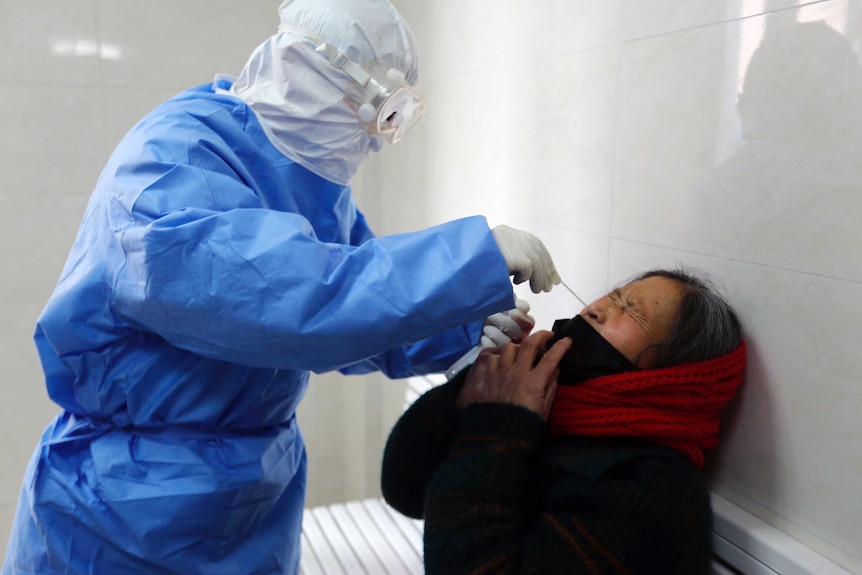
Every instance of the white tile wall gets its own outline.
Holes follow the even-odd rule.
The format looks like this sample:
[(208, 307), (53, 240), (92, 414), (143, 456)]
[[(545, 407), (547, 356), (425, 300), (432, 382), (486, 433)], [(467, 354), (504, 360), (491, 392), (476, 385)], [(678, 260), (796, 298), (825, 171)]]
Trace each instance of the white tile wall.
[(116, 86), (185, 88), (211, 80), (216, 72), (238, 75), (252, 50), (278, 28), (277, 0), (257, 0), (239, 5), (231, 0), (185, 0), (179, 3), (168, 0), (152, 0), (145, 2), (98, 0), (99, 30), (103, 45), (116, 46), (123, 52), (120, 59), (103, 60), (103, 80), (107, 85)]
[(337, 374), (324, 374), (313, 378), (311, 387), (298, 412), (298, 420), (308, 447), (309, 475), (306, 503), (309, 507), (334, 502), (380, 496), (379, 478), (383, 447), (390, 428), (403, 409), (404, 401), (405, 381), (390, 381), (376, 374), (346, 378)]
[(518, 74), (506, 72), (513, 64), (615, 43), (619, 42), (621, 27), (621, 0), (608, 0), (598, 3), (587, 0), (546, 0), (531, 3), (514, 0), (441, 0), (430, 5), (407, 0), (395, 4), (404, 7), (405, 16), (410, 19), (413, 28), (434, 31), (424, 35), (420, 49), (423, 65), (421, 77), (432, 80), (481, 71), (494, 70), (514, 83), (523, 80)]
[(3, 49), (0, 53), (0, 76), (3, 84), (74, 85), (93, 84), (99, 81), (100, 69), (99, 60), (93, 57), (73, 55), (92, 50), (97, 41), (99, 32), (95, 0), (48, 0), (37, 7), (30, 3), (13, 0), (1, 0), (0, 5), (0, 37)]
[[(11, 521), (3, 521), (0, 525), (0, 537), (3, 541), (3, 548), (5, 553), (6, 542), (8, 541), (11, 528)], [(4, 517), (10, 518), (14, 515), (15, 507), (15, 503), (0, 503), (0, 513)]]
[(815, 4), (824, 0), (805, 1), (793, 0), (727, 0), (723, 1), (705, 0), (692, 0), (685, 2), (673, 0), (655, 0), (646, 2), (639, 0), (622, 0), (621, 18), (622, 39), (627, 40), (639, 39), (736, 20), (766, 13), (772, 13), (788, 8), (806, 4)]
[[(549, 244), (564, 279), (587, 300), (639, 269), (685, 261), (715, 274), (744, 318), (752, 357), (746, 385), (728, 415), (727, 439), (714, 460), (716, 485), (721, 493), (853, 571), (862, 572), (861, 442), (862, 375), (857, 350), (862, 332), (862, 226), (862, 163), (860, 159), (862, 0), (537, 0), (527, 3), (510, 0), (395, 0), (413, 25), (422, 51), (421, 89), (429, 100), (429, 113), (411, 136), (364, 166), (357, 180), (359, 202), (378, 231), (393, 234), (476, 213), (538, 233)], [(31, 338), (33, 324), (58, 275), (95, 178), (114, 144), (143, 113), (176, 91), (210, 79), (217, 72), (237, 74), (250, 51), (276, 28), (278, 0), (158, 0), (144, 4), (123, 0), (46, 0), (35, 4), (0, 0), (0, 241), (7, 253), (0, 285), (0, 432), (6, 440), (0, 483), (0, 549), (2, 553), (21, 475), (40, 431), (56, 409), (47, 399)], [(399, 408), (403, 385), (370, 378), (317, 379), (299, 413), (310, 454), (310, 504), (375, 493), (379, 448)], [(518, 288), (531, 302), (541, 328), (580, 307), (563, 289), (540, 297)]]

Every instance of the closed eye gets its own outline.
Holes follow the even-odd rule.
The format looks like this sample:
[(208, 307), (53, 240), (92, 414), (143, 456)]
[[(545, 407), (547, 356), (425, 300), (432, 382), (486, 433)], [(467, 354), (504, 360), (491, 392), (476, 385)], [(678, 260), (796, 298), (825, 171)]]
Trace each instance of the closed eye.
[(618, 288), (609, 294), (611, 300), (615, 307), (619, 308), (623, 312), (633, 319), (648, 335), (653, 335), (650, 325), (646, 317), (639, 309), (637, 302), (623, 296), (622, 292)]

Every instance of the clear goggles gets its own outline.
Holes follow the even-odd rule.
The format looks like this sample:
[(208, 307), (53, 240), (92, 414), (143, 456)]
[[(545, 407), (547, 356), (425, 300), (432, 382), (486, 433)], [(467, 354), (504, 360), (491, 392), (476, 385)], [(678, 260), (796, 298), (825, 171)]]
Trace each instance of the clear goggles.
[(367, 68), (363, 67), (349, 59), (342, 51), (330, 44), (324, 42), (318, 46), (317, 51), (325, 54), (335, 66), (349, 75), (352, 80), (346, 91), (346, 98), (356, 112), (368, 132), (386, 137), (391, 144), (399, 141), (416, 123), (426, 113), (427, 106), (423, 97), (407, 83), (404, 75), (400, 70), (387, 68), (377, 62), (370, 62)]

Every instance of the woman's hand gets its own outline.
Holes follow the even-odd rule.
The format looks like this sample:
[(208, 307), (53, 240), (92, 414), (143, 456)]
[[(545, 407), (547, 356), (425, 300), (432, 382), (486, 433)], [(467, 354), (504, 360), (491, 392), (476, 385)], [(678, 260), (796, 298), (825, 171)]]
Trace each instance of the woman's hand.
[(571, 338), (563, 338), (544, 353), (537, 364), (535, 360), (540, 351), (553, 336), (551, 331), (539, 331), (529, 336), (520, 344), (509, 343), (499, 348), (487, 348), (482, 351), (468, 373), (457, 398), (457, 406), (464, 407), (473, 403), (488, 402), (509, 403), (527, 408), (547, 421), (557, 386), (558, 364), (572, 345)]

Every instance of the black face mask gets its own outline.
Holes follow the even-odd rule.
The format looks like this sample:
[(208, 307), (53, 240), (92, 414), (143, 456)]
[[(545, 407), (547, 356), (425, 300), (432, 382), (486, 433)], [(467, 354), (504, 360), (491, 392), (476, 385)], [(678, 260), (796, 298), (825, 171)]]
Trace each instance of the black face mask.
[(556, 341), (564, 337), (570, 337), (573, 341), (573, 345), (559, 364), (560, 373), (558, 383), (562, 385), (575, 385), (587, 380), (603, 376), (638, 370), (636, 366), (606, 340), (580, 315), (573, 318), (557, 320), (553, 325), (554, 338), (547, 344), (546, 349), (550, 348)]

